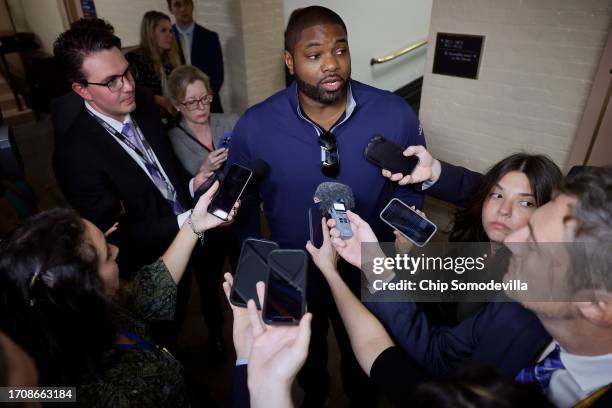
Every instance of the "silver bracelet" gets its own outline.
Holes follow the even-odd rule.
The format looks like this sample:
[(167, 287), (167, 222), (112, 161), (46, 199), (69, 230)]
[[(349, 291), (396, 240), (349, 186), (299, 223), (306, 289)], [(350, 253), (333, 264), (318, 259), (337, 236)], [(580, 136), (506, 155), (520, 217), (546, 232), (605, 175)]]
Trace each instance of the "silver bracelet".
[(204, 245), (204, 232), (198, 231), (196, 230), (191, 217), (191, 213), (190, 213), (187, 219), (187, 223), (188, 223), (192, 231), (197, 237), (202, 245)]

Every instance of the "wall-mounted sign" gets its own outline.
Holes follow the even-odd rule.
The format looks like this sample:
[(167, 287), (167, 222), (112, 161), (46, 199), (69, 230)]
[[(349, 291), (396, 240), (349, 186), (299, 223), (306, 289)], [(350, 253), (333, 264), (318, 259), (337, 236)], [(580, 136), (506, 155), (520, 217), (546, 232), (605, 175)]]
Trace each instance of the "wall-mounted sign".
[(83, 14), (83, 17), (87, 19), (92, 18), (96, 18), (97, 16), (94, 0), (81, 0), (81, 6)]
[(438, 74), (462, 77), (464, 78), (477, 79), (484, 38), (485, 36), (443, 33), (438, 33), (436, 39), (435, 52), (432, 72)]

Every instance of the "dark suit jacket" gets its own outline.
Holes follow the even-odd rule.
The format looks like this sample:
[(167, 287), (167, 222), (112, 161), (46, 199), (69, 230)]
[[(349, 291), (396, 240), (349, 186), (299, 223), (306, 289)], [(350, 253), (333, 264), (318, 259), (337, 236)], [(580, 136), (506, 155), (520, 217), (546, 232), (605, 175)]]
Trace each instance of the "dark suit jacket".
[[(59, 186), (67, 200), (81, 215), (105, 231), (116, 221), (121, 222), (118, 231), (111, 235), (110, 241), (116, 243), (121, 249), (118, 260), (122, 276), (129, 276), (138, 267), (152, 262), (159, 257), (171, 242), (178, 230), (177, 219), (168, 203), (148, 176), (141, 168), (104, 128), (87, 111), (82, 102), (81, 107), (72, 124), (56, 140), (53, 158), (53, 166)], [(177, 191), (179, 201), (186, 208), (190, 207), (188, 184), (189, 177), (178, 163), (159, 119), (159, 114), (152, 101), (145, 100), (138, 101), (136, 110), (131, 114), (154, 151), (162, 167)]]
[(468, 169), (441, 161), (441, 173), (439, 179), (430, 187), (424, 190), (422, 189), (422, 185), (417, 185), (417, 190), (431, 196), (451, 203), (460, 206), (464, 206), (466, 201), (482, 179), (482, 174), (472, 171)]
[[(211, 111), (215, 113), (222, 113), (223, 111), (219, 93), (224, 80), (224, 69), (222, 52), (218, 34), (203, 27), (195, 23), (191, 53), (191, 64), (201, 70), (209, 76), (212, 89), (215, 94), (213, 102), (211, 106)], [(180, 44), (181, 38), (175, 24), (173, 25), (174, 33), (178, 43), (182, 63), (185, 64), (184, 56)]]

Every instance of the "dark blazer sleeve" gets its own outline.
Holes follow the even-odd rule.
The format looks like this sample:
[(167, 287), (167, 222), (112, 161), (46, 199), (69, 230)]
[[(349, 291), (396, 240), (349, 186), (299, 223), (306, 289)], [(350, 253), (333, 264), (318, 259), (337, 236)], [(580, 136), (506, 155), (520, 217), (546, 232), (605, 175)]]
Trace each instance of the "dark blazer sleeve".
[(250, 397), (248, 387), (247, 377), (248, 365), (240, 365), (235, 367), (234, 372), (234, 377), (231, 397), (230, 406), (232, 408), (246, 408), (250, 407)]
[(424, 193), (431, 196), (460, 206), (464, 206), (466, 201), (481, 181), (483, 176), (482, 174), (470, 170), (463, 167), (457, 166), (441, 161), (442, 170), (439, 179), (429, 188), (422, 190), (422, 185), (419, 185), (417, 189), (419, 189)]
[(504, 299), (507, 301), (490, 303), (476, 315), (464, 320), (456, 326), (432, 326), (425, 315), (414, 302), (366, 302), (366, 306), (375, 314), (386, 327), (398, 346), (421, 367), (426, 369), (433, 376), (448, 376), (455, 375), (465, 367), (466, 362), (473, 361), (494, 366), (506, 375), (514, 376), (532, 360), (533, 356), (542, 351), (543, 347), (549, 342), (550, 338), (535, 315), (518, 303)]

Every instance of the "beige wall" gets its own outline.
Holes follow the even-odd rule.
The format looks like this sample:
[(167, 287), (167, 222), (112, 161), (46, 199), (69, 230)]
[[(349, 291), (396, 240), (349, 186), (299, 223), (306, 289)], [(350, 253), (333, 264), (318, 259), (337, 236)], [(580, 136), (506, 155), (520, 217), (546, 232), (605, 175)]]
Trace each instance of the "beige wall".
[(243, 31), (248, 102), (249, 106), (262, 101), (274, 93), (284, 88), (284, 61), (283, 57), (284, 43), (284, 37), (283, 4), (281, 0), (242, 0)]
[(439, 158), (481, 171), (512, 152), (521, 150), (549, 154), (559, 166), (564, 166), (589, 93), (592, 82), (612, 20), (612, 3), (608, 0), (434, 0), (429, 38), (430, 44), (434, 44), (437, 32), (445, 32), (482, 35), (486, 37), (481, 62), (479, 80), (472, 80), (432, 74), (433, 46), (428, 51), (420, 115), (430, 149)]
[(27, 0), (15, 1), (10, 1), (11, 12), (15, 21), (16, 26), (18, 31), (30, 31), (37, 35), (41, 44), (42, 49), (47, 53), (52, 54), (53, 48), (53, 43), (57, 37), (68, 25), (63, 11), (60, 7), (60, 0)]
[[(264, 99), (281, 88), (284, 80), (282, 66), (282, 34), (283, 30), (282, 11), (282, 0), (194, 0), (195, 7), (194, 18), (200, 24), (218, 33), (223, 51), (225, 68), (225, 80), (221, 92), (222, 100), (226, 111), (241, 112), (249, 106)], [(95, 0), (98, 17), (106, 19), (114, 25), (117, 33), (121, 38), (124, 46), (138, 45), (139, 41), (139, 28), (142, 15), (149, 10), (157, 10), (169, 14), (166, 0)]]

